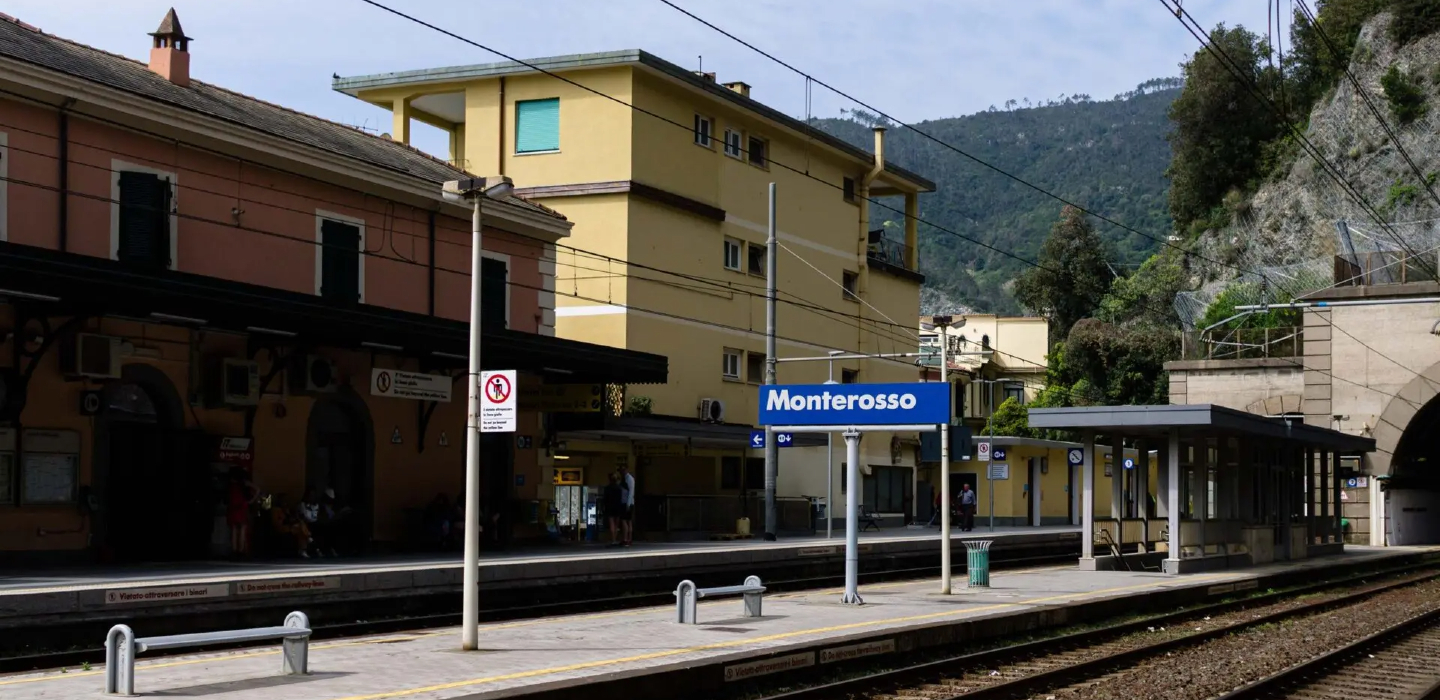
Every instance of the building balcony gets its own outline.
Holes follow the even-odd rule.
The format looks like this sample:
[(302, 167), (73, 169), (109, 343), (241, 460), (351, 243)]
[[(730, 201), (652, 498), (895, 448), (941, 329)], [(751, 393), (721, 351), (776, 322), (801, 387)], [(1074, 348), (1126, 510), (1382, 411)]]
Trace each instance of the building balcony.
[(924, 277), (918, 272), (918, 252), (903, 242), (883, 237), (883, 231), (871, 231), (867, 252), (867, 262), (871, 267), (879, 269), (923, 283)]

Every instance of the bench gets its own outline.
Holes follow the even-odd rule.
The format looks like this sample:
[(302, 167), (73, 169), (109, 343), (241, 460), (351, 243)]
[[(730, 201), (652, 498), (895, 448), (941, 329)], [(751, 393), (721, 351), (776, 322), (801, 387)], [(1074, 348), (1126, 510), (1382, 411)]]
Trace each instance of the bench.
[(677, 622), (684, 624), (697, 624), (697, 604), (699, 598), (743, 595), (743, 617), (762, 617), (762, 599), (765, 589), (759, 577), (753, 575), (746, 578), (742, 585), (707, 588), (699, 588), (691, 581), (685, 580), (680, 583), (674, 594), (677, 599)]
[(881, 520), (880, 516), (873, 511), (862, 508), (861, 513), (859, 517), (859, 521), (862, 526), (861, 531), (872, 528), (878, 531), (880, 530), (880, 524)]
[(140, 653), (148, 651), (206, 646), (215, 644), (236, 643), (282, 639), (282, 675), (308, 674), (308, 641), (312, 633), (307, 616), (298, 610), (286, 616), (283, 626), (136, 638), (128, 625), (113, 626), (106, 637), (105, 694), (134, 696), (134, 658)]

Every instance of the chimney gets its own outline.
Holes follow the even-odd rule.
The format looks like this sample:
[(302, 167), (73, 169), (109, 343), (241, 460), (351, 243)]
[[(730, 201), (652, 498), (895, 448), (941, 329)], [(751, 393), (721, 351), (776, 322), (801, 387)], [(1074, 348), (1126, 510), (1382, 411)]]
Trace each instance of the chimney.
[(190, 40), (184, 33), (175, 11), (171, 8), (156, 31), (150, 34), (153, 40), (149, 63), (150, 70), (181, 87), (189, 87), (190, 80), (188, 44)]
[(723, 84), (723, 86), (747, 98), (750, 96), (750, 91), (751, 87), (746, 83), (738, 81)]

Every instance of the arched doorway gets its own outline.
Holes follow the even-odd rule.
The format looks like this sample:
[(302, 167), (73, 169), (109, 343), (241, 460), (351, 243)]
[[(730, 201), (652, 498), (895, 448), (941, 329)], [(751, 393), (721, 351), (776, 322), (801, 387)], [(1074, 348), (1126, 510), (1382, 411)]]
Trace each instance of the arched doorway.
[(1440, 397), (1430, 397), (1410, 418), (1393, 449), (1385, 491), (1389, 526), (1388, 543), (1394, 545), (1440, 544)]
[(213, 493), (206, 468), (203, 435), (184, 430), (183, 404), (168, 378), (158, 369), (145, 365), (125, 365), (120, 381), (108, 384), (101, 392), (101, 409), (96, 423), (94, 464), (95, 526), (96, 542), (104, 559), (123, 562), (154, 561), (204, 557), (207, 551), (212, 528)]
[(373, 532), (374, 512), (374, 481), (373, 472), (374, 446), (373, 427), (368, 410), (361, 399), (347, 390), (315, 400), (307, 424), (306, 489), (322, 495), (331, 490), (338, 505), (351, 509), (346, 522), (337, 532), (338, 548), (359, 551), (368, 546)]

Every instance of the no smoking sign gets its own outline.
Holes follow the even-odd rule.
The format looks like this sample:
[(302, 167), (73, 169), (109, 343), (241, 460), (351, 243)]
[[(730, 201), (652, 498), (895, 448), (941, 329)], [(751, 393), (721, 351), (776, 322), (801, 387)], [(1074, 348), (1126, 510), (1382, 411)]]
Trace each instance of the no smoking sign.
[(515, 432), (517, 411), (515, 390), (516, 372), (513, 370), (483, 371), (480, 378), (481, 386), (481, 407), (480, 416), (481, 432)]

